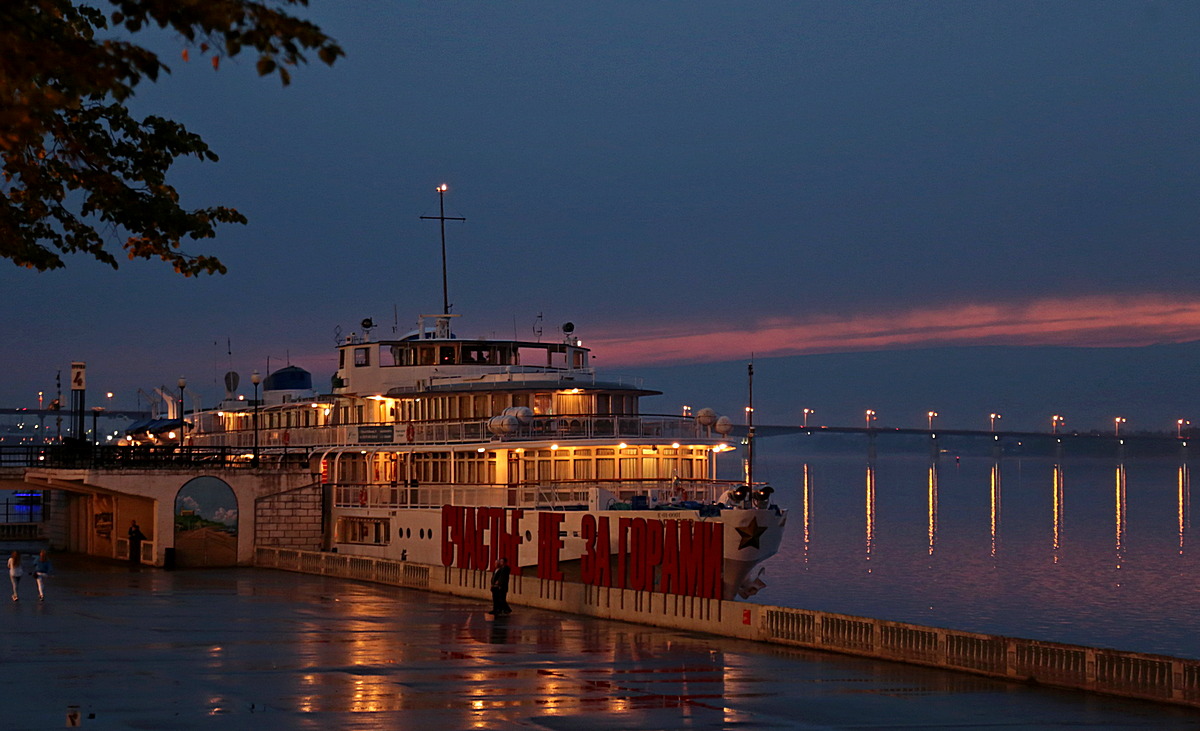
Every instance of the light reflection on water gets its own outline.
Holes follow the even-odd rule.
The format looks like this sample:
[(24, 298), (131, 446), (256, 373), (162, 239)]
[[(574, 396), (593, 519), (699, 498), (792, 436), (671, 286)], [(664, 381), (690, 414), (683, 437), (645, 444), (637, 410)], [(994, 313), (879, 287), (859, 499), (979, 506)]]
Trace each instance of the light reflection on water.
[(881, 456), (869, 463), (866, 455), (800, 455), (761, 450), (758, 471), (776, 487), (778, 501), (793, 511), (780, 553), (765, 564), (768, 588), (755, 598), (757, 602), (1029, 638), (1200, 658), (1200, 586), (1200, 558), (1187, 541), (1190, 524), (1189, 468), (1178, 459), (1141, 459), (986, 457)]

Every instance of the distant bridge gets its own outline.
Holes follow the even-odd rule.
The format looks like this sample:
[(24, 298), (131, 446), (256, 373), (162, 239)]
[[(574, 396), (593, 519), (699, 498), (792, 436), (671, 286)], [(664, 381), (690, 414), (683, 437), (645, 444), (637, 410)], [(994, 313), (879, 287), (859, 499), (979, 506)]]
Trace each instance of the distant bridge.
[[(74, 416), (76, 412), (70, 409), (40, 409), (18, 408), (0, 408), (0, 415), (23, 415), (43, 417), (52, 416)], [(84, 415), (98, 414), (104, 417), (123, 417), (131, 419), (141, 419), (150, 417), (151, 413), (147, 411), (135, 410), (114, 410), (103, 407), (95, 407), (82, 410)]]
[[(1177, 435), (1145, 433), (1131, 433), (1127, 434), (1073, 431), (1062, 430), (1049, 432), (951, 429), (769, 425), (754, 426), (755, 437), (840, 435), (865, 436), (870, 451), (881, 438), (907, 437), (910, 444), (918, 438), (928, 441), (930, 450), (935, 454), (951, 441), (956, 447), (977, 449), (989, 444), (994, 454), (1022, 451), (1030, 453), (1058, 453), (1073, 444), (1075, 451), (1098, 454), (1114, 451), (1122, 455), (1127, 445), (1139, 453), (1160, 455), (1177, 454), (1180, 449), (1186, 453), (1192, 435), (1188, 431)], [(744, 438), (748, 431), (747, 425), (736, 425), (733, 434)]]
[[(911, 428), (812, 426), (764, 425), (754, 427), (756, 436), (764, 437), (794, 434), (858, 434), (871, 436), (888, 435), (910, 435), (932, 437), (952, 436), (982, 438), (994, 440), (1075, 440), (1080, 439), (1103, 440), (1115, 443), (1122, 442), (1150, 442), (1164, 444), (1187, 442), (1191, 437), (1189, 433), (1182, 436), (1133, 432), (1126, 434), (1068, 431), (1046, 432)], [(735, 426), (735, 432), (744, 436), (748, 428), (744, 425)]]

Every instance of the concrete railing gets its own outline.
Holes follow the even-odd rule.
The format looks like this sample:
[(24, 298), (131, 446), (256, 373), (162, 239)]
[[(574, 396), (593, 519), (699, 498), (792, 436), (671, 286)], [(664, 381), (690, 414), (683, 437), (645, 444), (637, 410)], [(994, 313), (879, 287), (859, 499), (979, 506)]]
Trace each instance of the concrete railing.
[(44, 538), (43, 523), (0, 523), (0, 540), (7, 541), (36, 541)]
[[(584, 585), (575, 583), (545, 580), (526, 575), (511, 577), (509, 603), (590, 616), (921, 665), (1017, 681), (1200, 707), (1200, 661), (975, 633), (815, 611)], [(336, 554), (261, 547), (256, 549), (256, 566), (363, 580), (482, 599), (490, 598), (488, 572)]]

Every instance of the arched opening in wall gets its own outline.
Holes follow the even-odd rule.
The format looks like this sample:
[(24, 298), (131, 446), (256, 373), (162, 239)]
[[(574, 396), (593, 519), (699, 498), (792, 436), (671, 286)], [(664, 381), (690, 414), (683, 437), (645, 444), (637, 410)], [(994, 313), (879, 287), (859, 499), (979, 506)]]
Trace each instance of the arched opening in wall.
[(183, 485), (178, 492), (175, 501), (174, 533), (175, 563), (177, 567), (236, 566), (238, 551), (238, 507), (236, 497), (231, 487), (219, 478), (207, 476), (193, 479)]

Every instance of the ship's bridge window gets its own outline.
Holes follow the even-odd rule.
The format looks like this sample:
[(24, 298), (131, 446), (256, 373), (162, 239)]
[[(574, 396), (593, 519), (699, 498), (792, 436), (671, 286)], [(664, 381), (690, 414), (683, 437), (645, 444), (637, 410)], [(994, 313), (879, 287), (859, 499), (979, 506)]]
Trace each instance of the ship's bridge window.
[(457, 361), (454, 346), (441, 346), (439, 349), (439, 364), (446, 365), (454, 365)]
[(436, 350), (434, 346), (421, 346), (418, 350), (417, 365), (435, 365)]
[(462, 362), (468, 364), (496, 364), (496, 354), (494, 350), (487, 346), (473, 345), (464, 345), (462, 348)]
[(587, 354), (586, 351), (576, 349), (571, 351), (572, 364), (572, 368), (578, 369), (585, 368), (587, 364), (586, 358)]
[(366, 347), (361, 348), (355, 348), (354, 355), (355, 367), (370, 366), (370, 348)]

